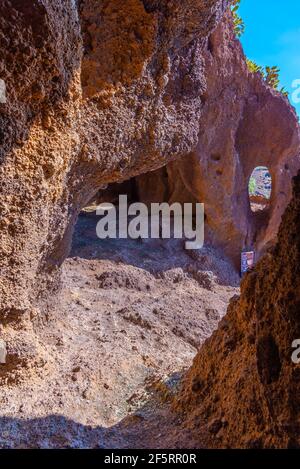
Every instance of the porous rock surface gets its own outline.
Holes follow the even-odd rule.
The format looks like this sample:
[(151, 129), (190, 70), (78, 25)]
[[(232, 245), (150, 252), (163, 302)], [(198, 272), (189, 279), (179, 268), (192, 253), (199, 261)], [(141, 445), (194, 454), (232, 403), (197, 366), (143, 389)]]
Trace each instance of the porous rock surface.
[(300, 337), (299, 303), (300, 281), (300, 239), (300, 174), (295, 179), (293, 198), (284, 215), (278, 236), (278, 242), (259, 262), (253, 272), (247, 274), (241, 285), (241, 296), (232, 299), (226, 315), (219, 325), (218, 329), (199, 351), (185, 379), (181, 393), (174, 406), (184, 414), (185, 420), (183, 426), (193, 431), (195, 444), (201, 433), (198, 429), (207, 421), (211, 436), (209, 445), (221, 447), (270, 448), (300, 447), (299, 416), (300, 403), (299, 398), (299, 366), (292, 361), (293, 341)]
[[(141, 199), (149, 201), (154, 197), (155, 201), (166, 200), (173, 202), (205, 202), (206, 226), (206, 241), (219, 246), (238, 264), (242, 248), (253, 247), (259, 257), (276, 238), (282, 215), (291, 198), (291, 178), (297, 174), (300, 162), (299, 148), (300, 144), (300, 135), (297, 114), (284, 96), (267, 85), (260, 75), (249, 72), (241, 45), (234, 35), (231, 15), (226, 14), (220, 24), (207, 41), (204, 55), (207, 90), (204, 95), (204, 106), (200, 121), (199, 139), (196, 148), (190, 155), (172, 162), (152, 175), (143, 175), (138, 177), (138, 185)], [(253, 213), (250, 207), (248, 191), (248, 183), (252, 172), (256, 166), (268, 166), (272, 179), (272, 189), (271, 200), (267, 210), (262, 213)]]
[[(10, 355), (8, 366), (10, 371), (20, 362), (19, 355), (34, 356), (37, 306), (57, 284), (61, 265), (68, 252), (74, 224), (80, 210), (102, 186), (162, 167), (170, 160), (185, 157), (168, 168), (174, 191), (173, 200), (190, 198), (206, 203), (210, 238), (232, 255), (245, 244), (254, 240), (264, 245), (275, 231), (289, 197), (288, 178), (280, 177), (281, 171), (291, 174), (295, 171), (299, 144), (296, 117), (285, 98), (265, 85), (259, 76), (249, 74), (239, 44), (233, 36), (229, 18), (211, 35), (228, 3), (224, 0), (121, 1), (71, 0), (0, 0), (0, 77), (6, 84), (8, 102), (0, 104), (0, 296), (1, 334), (9, 322), (14, 326), (7, 332), (10, 347), (15, 346), (15, 355)], [(299, 442), (298, 368), (291, 364), (291, 342), (299, 336), (299, 218), (300, 182), (297, 178), (294, 198), (286, 213), (279, 235), (279, 242), (243, 281), (241, 297), (232, 300), (226, 317), (198, 354), (185, 380), (181, 394), (174, 404), (174, 410), (181, 413), (189, 431), (181, 434), (181, 442), (193, 433), (196, 446), (199, 424), (210, 421), (208, 428), (214, 438), (206, 443), (213, 446), (296, 446)], [(251, 217), (247, 192), (247, 181), (253, 168), (259, 164), (267, 165), (275, 182), (265, 232), (256, 231), (263, 223)], [(20, 322), (21, 313), (34, 321)]]
[(163, 165), (170, 159), (187, 154), (196, 145), (203, 97), (206, 88), (203, 54), (206, 39), (220, 19), (228, 2), (224, 0), (169, 1), (133, 0), (113, 0), (99, 2), (95, 0), (0, 0), (0, 75), (6, 86), (7, 102), (0, 105), (0, 184), (1, 188), (0, 215), (0, 256), (1, 268), (0, 291), (0, 314), (11, 317), (29, 311), (33, 302), (54, 285), (62, 263), (68, 252), (73, 226), (79, 211), (102, 184), (121, 180)]

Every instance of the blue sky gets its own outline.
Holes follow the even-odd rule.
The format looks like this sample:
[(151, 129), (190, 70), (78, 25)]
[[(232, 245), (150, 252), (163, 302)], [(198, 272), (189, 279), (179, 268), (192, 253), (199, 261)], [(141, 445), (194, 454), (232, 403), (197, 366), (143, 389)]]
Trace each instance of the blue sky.
[[(241, 5), (239, 11), (246, 25), (246, 29), (244, 35), (240, 38), (244, 48), (246, 55), (260, 65), (277, 65), (281, 71), (280, 76), (282, 85), (290, 92), (290, 101), (295, 90), (292, 87), (292, 82), (297, 79), (300, 81), (300, 0), (241, 0)], [(293, 103), (300, 117), (300, 104)], [(300, 88), (299, 84), (296, 88)]]

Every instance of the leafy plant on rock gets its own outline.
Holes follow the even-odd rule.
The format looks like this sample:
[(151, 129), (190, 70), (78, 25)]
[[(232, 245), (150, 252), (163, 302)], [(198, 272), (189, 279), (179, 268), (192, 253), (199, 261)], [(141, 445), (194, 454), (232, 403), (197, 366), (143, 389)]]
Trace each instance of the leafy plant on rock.
[(241, 37), (242, 35), (245, 31), (245, 24), (238, 12), (240, 5), (240, 1), (242, 0), (233, 0), (231, 9), (232, 11), (234, 23), (234, 30), (237, 37)]
[(263, 78), (269, 86), (283, 94), (284, 96), (288, 97), (288, 93), (287, 91), (284, 87), (280, 88), (279, 89), (280, 81), (279, 77), (280, 71), (280, 69), (276, 66), (271, 66), (273, 67), (268, 66), (264, 67), (258, 65), (253, 61), (249, 59), (247, 59), (247, 63), (248, 69), (251, 73), (259, 73), (261, 74)]
[(261, 73), (262, 76), (264, 76), (264, 70), (262, 66), (260, 66), (253, 61), (249, 59), (245, 60), (247, 61), (248, 70), (252, 73)]

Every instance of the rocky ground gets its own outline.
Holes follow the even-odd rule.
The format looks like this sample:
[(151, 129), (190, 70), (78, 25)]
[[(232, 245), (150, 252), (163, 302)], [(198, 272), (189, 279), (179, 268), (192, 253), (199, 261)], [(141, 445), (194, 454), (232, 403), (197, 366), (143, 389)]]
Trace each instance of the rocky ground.
[[(93, 214), (86, 214), (79, 217), (74, 237), (71, 255), (64, 263), (62, 301), (61, 308), (50, 312), (44, 320), (26, 326), (22, 334), (32, 335), (32, 359), (22, 360), (18, 358), (15, 335), (10, 337), (9, 327), (3, 326), (1, 330), (8, 343), (8, 363), (1, 370), (1, 404), (0, 447), (106, 447), (165, 446), (167, 438), (163, 436), (164, 417), (170, 395), (176, 390), (182, 374), (191, 364), (199, 346), (211, 334), (226, 311), (229, 298), (239, 291), (239, 278), (228, 262), (212, 249), (206, 248), (192, 257), (183, 248), (183, 240), (164, 241), (160, 240), (97, 240), (95, 233), (95, 218)], [(169, 445), (177, 445), (175, 437)], [(168, 426), (172, 423), (168, 416)]]

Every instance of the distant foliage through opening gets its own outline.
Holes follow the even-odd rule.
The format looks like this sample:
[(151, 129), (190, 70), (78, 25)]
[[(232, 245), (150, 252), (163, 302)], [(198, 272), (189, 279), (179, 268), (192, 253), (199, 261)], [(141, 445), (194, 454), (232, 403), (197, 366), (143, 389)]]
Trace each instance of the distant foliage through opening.
[(249, 181), (248, 190), (251, 210), (254, 212), (265, 210), (269, 207), (271, 197), (272, 187), (272, 180), (271, 175), (268, 168), (264, 166), (259, 166), (254, 169), (250, 177)]

